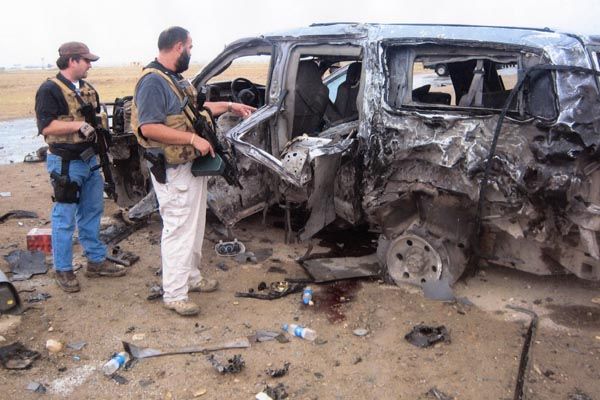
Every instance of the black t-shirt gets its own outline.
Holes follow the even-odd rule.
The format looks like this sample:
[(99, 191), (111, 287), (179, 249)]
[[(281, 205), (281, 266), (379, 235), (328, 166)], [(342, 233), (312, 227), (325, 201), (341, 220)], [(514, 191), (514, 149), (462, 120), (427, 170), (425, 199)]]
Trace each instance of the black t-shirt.
[[(52, 121), (58, 118), (58, 116), (70, 114), (69, 113), (68, 105), (61, 90), (57, 84), (50, 80), (46, 80), (37, 91), (35, 101), (35, 109), (38, 129), (38, 133), (42, 134), (43, 129), (47, 127)], [(74, 85), (61, 74), (59, 72), (56, 77), (72, 89), (75, 89)], [(82, 86), (84, 81), (80, 80), (80, 87)]]

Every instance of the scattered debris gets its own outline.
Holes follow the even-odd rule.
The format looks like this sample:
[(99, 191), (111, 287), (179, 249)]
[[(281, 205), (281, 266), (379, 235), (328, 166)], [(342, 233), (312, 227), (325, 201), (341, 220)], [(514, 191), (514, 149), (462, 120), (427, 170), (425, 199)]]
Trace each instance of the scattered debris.
[(6, 346), (0, 347), (0, 361), (5, 369), (27, 369), (32, 365), (33, 361), (40, 357), (40, 352), (29, 350), (21, 342), (16, 342)]
[(431, 279), (422, 284), (423, 292), (425, 297), (432, 300), (445, 301), (454, 301), (455, 297), (453, 292), (448, 281), (443, 279)]
[(262, 249), (258, 249), (253, 252), (257, 263), (261, 263), (265, 261), (270, 258), (273, 254), (273, 249), (271, 248), (264, 248)]
[(46, 393), (46, 387), (42, 384), (38, 382), (32, 381), (28, 383), (26, 387), (26, 390), (37, 393)]
[(31, 251), (38, 250), (43, 252), (48, 255), (52, 254), (52, 228), (44, 228), (34, 227), (26, 234), (27, 250)]
[(267, 284), (264, 282), (260, 282), (257, 288), (259, 292), (260, 291), (267, 289)]
[(39, 293), (35, 295), (31, 295), (28, 299), (27, 297), (27, 303), (32, 303), (41, 302), (46, 300), (52, 297), (49, 293)]
[(217, 371), (222, 374), (232, 373), (233, 374), (241, 372), (245, 365), (245, 361), (243, 359), (240, 354), (235, 355), (231, 358), (227, 360), (227, 364), (225, 365), (220, 361), (212, 354), (207, 357), (208, 360)]
[(249, 339), (256, 342), (263, 342), (267, 341), (276, 340), (281, 343), (280, 338), (281, 337), (285, 338), (285, 334), (284, 336), (281, 332), (277, 332), (262, 330), (257, 330), (255, 334), (250, 337)]
[(232, 257), (241, 254), (245, 253), (246, 249), (245, 245), (241, 242), (236, 239), (232, 240), (234, 241), (224, 242), (221, 240), (216, 244), (214, 248), (217, 255), (227, 257)]
[(9, 219), (14, 218), (12, 219), (34, 218), (39, 218), (38, 214), (34, 212), (30, 211), (22, 210), (11, 210), (0, 216), (0, 223), (3, 223)]
[(251, 292), (236, 292), (234, 297), (243, 297), (259, 299), (264, 300), (272, 300), (281, 298), (290, 294), (302, 292), (307, 283), (306, 281), (295, 283), (286, 280), (284, 281), (272, 282), (269, 288), (269, 292), (266, 294)]
[(284, 362), (283, 368), (279, 369), (275, 369), (267, 368), (265, 372), (270, 376), (276, 378), (285, 376), (288, 372), (290, 364), (289, 362)]
[(103, 241), (106, 245), (110, 246), (114, 246), (131, 235), (131, 234), (147, 225), (147, 223), (145, 220), (141, 220), (129, 225), (124, 222), (116, 223), (105, 228), (100, 230), (99, 236), (101, 241)]
[(143, 333), (137, 333), (132, 336), (132, 340), (135, 341), (139, 341), (144, 339), (145, 338), (145, 334)]
[(151, 287), (150, 288), (150, 293), (147, 297), (147, 300), (151, 301), (153, 300), (161, 299), (164, 293), (162, 286), (158, 284), (156, 284)]
[(128, 379), (119, 374), (115, 373), (113, 374), (112, 374), (110, 378), (116, 382), (116, 383), (121, 385), (125, 385), (129, 383)]
[(221, 262), (217, 263), (216, 267), (223, 271), (228, 271), (229, 268), (228, 268), (224, 262)]
[(9, 263), (13, 281), (28, 280), (32, 275), (39, 274), (45, 274), (48, 269), (45, 262), (45, 254), (40, 251), (18, 250), (14, 250), (4, 257), (7, 262)]
[(353, 334), (360, 337), (365, 336), (369, 333), (369, 330), (367, 329), (362, 328), (358, 328), (354, 330), (353, 329)]
[(592, 298), (591, 302), (595, 304), (596, 304), (600, 305), (600, 297), (594, 297), (596, 298)]
[(454, 398), (446, 394), (435, 387), (432, 387), (426, 394), (426, 396), (435, 398), (437, 400), (453, 400)]
[(129, 209), (128, 214), (128, 218), (131, 220), (140, 220), (158, 211), (159, 206), (157, 198), (153, 187), (145, 197), (136, 204)]
[(588, 395), (579, 389), (576, 388), (574, 393), (570, 393), (568, 396), (568, 400), (592, 400), (592, 398)]
[(146, 387), (152, 385), (154, 382), (154, 380), (150, 379), (143, 379), (138, 382), (141, 387)]
[(82, 350), (87, 344), (87, 342), (83, 341), (79, 341), (77, 342), (68, 343), (67, 345), (67, 348), (78, 351)]
[(2, 300), (0, 303), (0, 314), (9, 313), (19, 313), (21, 310), (21, 302), (18, 293), (15, 288), (12, 284), (8, 279), (2, 270), (0, 270), (0, 297)]
[(284, 269), (284, 268), (276, 266), (271, 266), (267, 271), (267, 273), (274, 273), (287, 274), (287, 270)]
[(207, 390), (205, 389), (201, 389), (199, 390), (194, 392), (193, 395), (195, 397), (200, 397), (207, 393)]
[(108, 260), (113, 262), (117, 264), (123, 265), (128, 267), (132, 265), (139, 260), (139, 256), (138, 256), (131, 252), (122, 250), (119, 246), (114, 246), (106, 257)]
[(412, 329), (405, 337), (407, 341), (415, 346), (423, 348), (428, 347), (434, 344), (442, 341), (446, 343), (450, 343), (450, 335), (445, 326), (432, 327), (427, 325), (419, 324)]
[(220, 350), (229, 349), (250, 348), (250, 341), (246, 338), (239, 338), (237, 339), (208, 347), (195, 346), (178, 349), (167, 351), (163, 351), (151, 348), (145, 348), (139, 347), (127, 342), (122, 342), (125, 351), (130, 355), (132, 359), (139, 359), (162, 356), (180, 354), (185, 354), (216, 351)]
[(524, 385), (529, 365), (530, 354), (534, 341), (535, 334), (537, 329), (538, 315), (533, 311), (523, 308), (515, 306), (507, 305), (507, 308), (527, 314), (531, 316), (531, 321), (526, 335), (521, 354), (520, 362), (517, 377), (514, 396), (514, 400), (523, 400), (525, 395)]
[(10, 192), (0, 192), (0, 197), (12, 197), (12, 193)]
[(375, 254), (358, 257), (348, 257), (328, 258), (312, 259), (301, 261), (303, 267), (314, 280), (318, 283), (354, 278), (379, 276), (381, 267)]
[(248, 263), (257, 263), (257, 258), (253, 252), (244, 252), (239, 254), (235, 255), (235, 260), (239, 263), (243, 264)]
[(44, 162), (47, 158), (47, 154), (49, 146), (42, 146), (36, 150), (35, 154), (29, 153), (25, 156), (23, 162), (30, 163)]
[(275, 386), (271, 388), (268, 384), (263, 391), (259, 393), (255, 396), (256, 400), (282, 400), (288, 398), (287, 389), (283, 383), (280, 383)]
[(59, 341), (52, 339), (48, 339), (46, 343), (46, 349), (51, 353), (56, 353), (61, 352), (64, 348), (64, 344)]

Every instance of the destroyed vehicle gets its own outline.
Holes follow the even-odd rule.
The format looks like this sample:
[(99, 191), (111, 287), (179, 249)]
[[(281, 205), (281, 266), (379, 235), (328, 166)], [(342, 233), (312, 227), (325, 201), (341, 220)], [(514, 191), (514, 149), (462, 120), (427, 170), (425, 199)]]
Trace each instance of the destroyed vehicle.
[[(209, 208), (227, 227), (277, 202), (290, 211), (301, 207), (311, 212), (298, 238), (305, 241), (336, 220), (353, 226), (365, 225), (380, 235), (376, 255), (395, 282), (419, 285), (436, 280), (457, 281), (469, 263), (499, 265), (542, 275), (572, 273), (587, 280), (600, 280), (600, 252), (597, 239), (600, 228), (600, 112), (598, 70), (600, 39), (537, 29), (471, 26), (349, 24), (323, 24), (238, 41), (230, 45), (192, 80), (213, 101), (240, 101), (259, 107), (246, 121), (225, 113), (217, 122), (220, 133), (225, 135), (237, 158), (243, 190), (227, 185), (222, 178), (213, 178), (209, 190)], [(115, 165), (120, 172), (122, 190), (129, 191), (128, 201), (138, 201), (148, 187), (132, 165), (140, 160), (132, 147), (117, 145)], [(264, 65), (262, 76), (242, 75), (249, 65)], [(447, 65), (447, 76), (439, 76), (425, 66)], [(130, 140), (125, 128), (114, 136)]]

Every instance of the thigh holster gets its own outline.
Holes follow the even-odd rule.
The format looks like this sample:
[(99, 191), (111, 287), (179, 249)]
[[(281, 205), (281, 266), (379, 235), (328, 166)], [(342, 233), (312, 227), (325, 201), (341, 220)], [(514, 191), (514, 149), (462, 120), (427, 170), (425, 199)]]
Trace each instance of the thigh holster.
[(51, 177), (51, 182), (54, 190), (54, 194), (52, 197), (53, 201), (60, 203), (78, 203), (80, 196), (80, 186), (75, 182), (70, 180), (68, 172), (69, 168), (70, 160), (62, 158), (61, 163), (61, 173), (52, 172), (50, 175)]

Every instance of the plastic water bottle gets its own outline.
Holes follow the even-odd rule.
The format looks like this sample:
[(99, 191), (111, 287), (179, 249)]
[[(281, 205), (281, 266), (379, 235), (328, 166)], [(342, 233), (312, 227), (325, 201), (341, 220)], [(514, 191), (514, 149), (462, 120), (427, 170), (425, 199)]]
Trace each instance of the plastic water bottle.
[(304, 305), (310, 305), (312, 306), (314, 304), (312, 300), (313, 292), (312, 288), (309, 286), (307, 286), (303, 291), (302, 297), (302, 301)]
[(103, 373), (107, 376), (111, 376), (129, 360), (129, 356), (127, 352), (119, 352), (112, 357), (102, 368)]
[(282, 329), (292, 335), (308, 340), (312, 341), (317, 338), (317, 334), (314, 330), (294, 324), (283, 324)]

